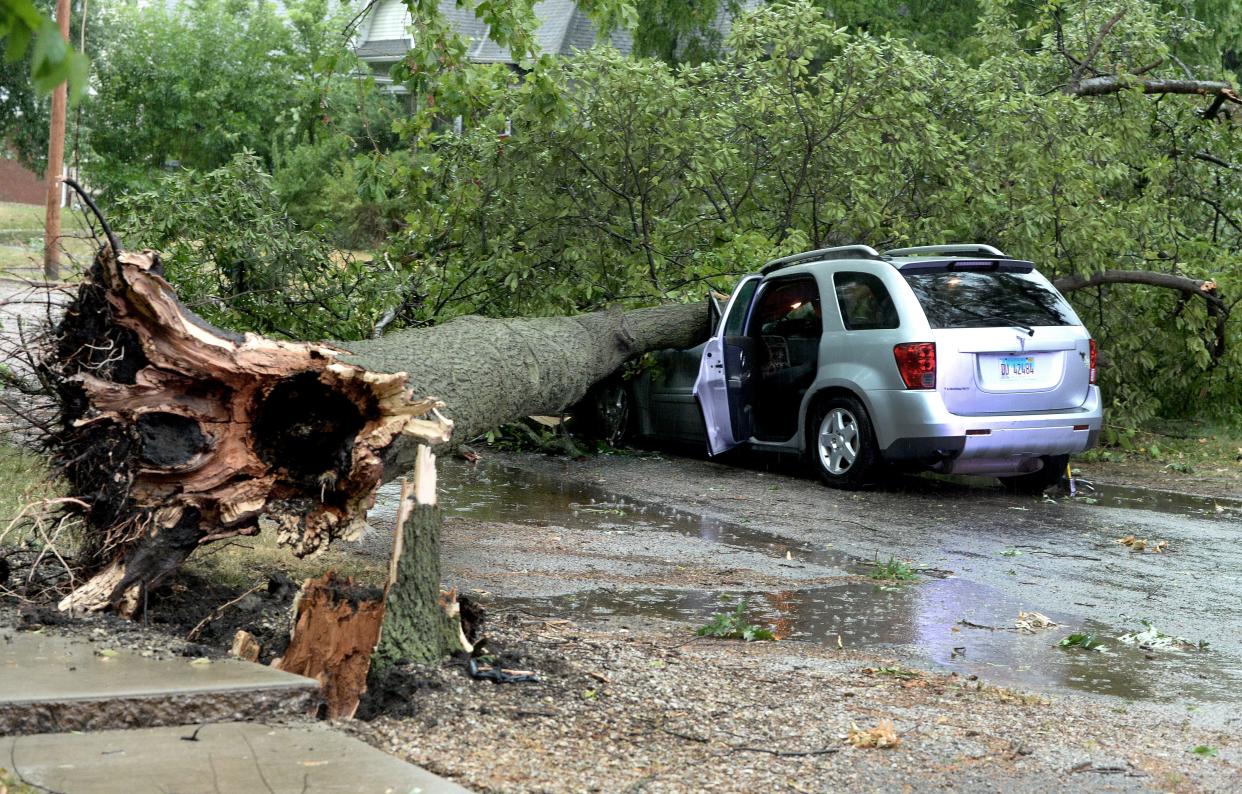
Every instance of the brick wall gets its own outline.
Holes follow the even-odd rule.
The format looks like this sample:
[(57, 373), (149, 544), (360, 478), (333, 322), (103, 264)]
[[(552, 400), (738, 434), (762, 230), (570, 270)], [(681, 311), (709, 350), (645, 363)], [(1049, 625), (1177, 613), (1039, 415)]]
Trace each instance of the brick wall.
[(0, 201), (43, 205), (46, 200), (46, 182), (14, 160), (0, 156)]

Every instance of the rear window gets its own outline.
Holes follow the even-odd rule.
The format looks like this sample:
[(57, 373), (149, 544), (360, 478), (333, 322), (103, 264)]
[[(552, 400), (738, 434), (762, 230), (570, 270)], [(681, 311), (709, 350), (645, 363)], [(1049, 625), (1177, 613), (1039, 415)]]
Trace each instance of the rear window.
[(913, 273), (903, 274), (918, 299), (932, 328), (978, 328), (1014, 324), (1029, 326), (1056, 326), (1077, 325), (1079, 321), (1073, 311), (1061, 296), (1029, 274), (1002, 272), (959, 272)]

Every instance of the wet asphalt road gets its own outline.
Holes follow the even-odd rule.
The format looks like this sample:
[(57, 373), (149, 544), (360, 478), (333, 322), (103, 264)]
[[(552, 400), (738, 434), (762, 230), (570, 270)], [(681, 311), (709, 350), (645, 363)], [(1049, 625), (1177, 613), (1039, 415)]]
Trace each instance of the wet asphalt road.
[[(441, 467), (441, 499), (446, 511), (445, 568), (451, 584), (482, 593), (489, 604), (579, 620), (621, 623), (654, 618), (699, 626), (730, 597), (745, 597), (752, 620), (773, 626), (786, 639), (868, 649), (1022, 688), (1083, 693), (1160, 705), (1220, 724), (1230, 724), (1242, 690), (1242, 622), (1236, 617), (1242, 588), (1242, 504), (1102, 486), (1085, 499), (1012, 497), (989, 483), (906, 476), (869, 491), (851, 493), (827, 490), (795, 467), (757, 458), (732, 466), (669, 455), (613, 456), (577, 461), (533, 455), (491, 454), (479, 468), (447, 460)], [(1140, 648), (1119, 638), (1144, 628), (1143, 620), (1170, 635), (1207, 643), (1206, 649)], [(875, 563), (907, 559), (920, 573), (915, 583), (883, 583), (869, 578)], [(1034, 633), (1019, 632), (1014, 624), (1021, 611), (1038, 611), (1062, 625)], [(1058, 640), (1074, 632), (1092, 632), (1106, 648), (1101, 651), (1059, 648)], [(377, 527), (389, 529), (394, 505), (387, 488), (371, 518)], [(1165, 552), (1133, 551), (1117, 541), (1127, 535), (1168, 544)]]

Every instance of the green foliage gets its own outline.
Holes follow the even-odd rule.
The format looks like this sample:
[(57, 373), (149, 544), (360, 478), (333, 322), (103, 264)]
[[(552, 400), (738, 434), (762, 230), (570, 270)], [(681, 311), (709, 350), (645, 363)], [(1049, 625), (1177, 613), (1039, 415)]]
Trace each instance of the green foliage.
[(288, 0), (286, 24), (271, 3), (242, 0), (198, 0), (192, 3), (132, 5), (124, 3), (108, 9), (99, 33), (106, 38), (97, 61), (97, 86), (88, 106), (91, 184), (109, 193), (151, 189), (163, 169), (181, 167), (205, 172), (223, 166), (242, 149), (253, 151), (269, 169), (281, 153), (316, 139), (324, 129), (349, 137), (351, 150), (377, 142), (357, 139), (373, 129), (382, 140), (388, 128), (378, 101), (374, 98), (373, 83), (352, 76), (359, 66), (341, 32), (352, 6), (337, 0)]
[[(411, 65), (410, 86), (437, 97), (400, 126), (411, 147), (407, 162), (390, 169), (401, 215), (388, 218), (391, 258), (408, 266), (421, 303), (418, 320), (436, 321), (460, 314), (548, 314), (700, 297), (708, 285), (726, 291), (738, 277), (774, 255), (834, 244), (863, 241), (878, 247), (963, 240), (990, 241), (1054, 278), (1113, 269), (1149, 270), (1215, 279), (1223, 296), (1242, 295), (1237, 250), (1242, 241), (1242, 191), (1230, 171), (1193, 154), (1242, 152), (1242, 126), (1202, 120), (1203, 99), (1130, 93), (1087, 99), (1064, 92), (1071, 68), (1060, 48), (1083, 55), (1121, 3), (1058, 3), (1062, 18), (992, 0), (982, 3), (970, 42), (933, 56), (903, 41), (853, 32), (807, 1), (768, 5), (737, 21), (720, 59), (674, 68), (660, 61), (627, 59), (605, 47), (571, 60), (540, 59), (527, 74), (461, 64), (436, 78), (430, 60)], [(1242, 334), (1229, 322), (1224, 357), (1214, 358), (1214, 321), (1201, 301), (1151, 286), (1113, 285), (1069, 294), (1102, 347), (1102, 383), (1113, 423), (1122, 427), (1192, 410), (1242, 422)], [(1134, 2), (1103, 43), (1094, 62), (1102, 72), (1147, 70), (1152, 77), (1181, 76), (1170, 56), (1202, 33), (1202, 26), (1152, 3)], [(453, 134), (441, 120), (461, 113), (465, 131)]]
[(85, 55), (74, 50), (61, 34), (58, 25), (31, 0), (0, 0), (0, 39), (5, 63), (9, 65), (24, 61), (28, 63), (30, 81), (37, 92), (46, 93), (68, 80), (71, 101), (76, 102), (85, 88), (90, 63)]
[(873, 563), (873, 567), (869, 574), (871, 579), (890, 581), (913, 581), (918, 579), (917, 574), (907, 562), (892, 558), (886, 563), (881, 563), (877, 560)]
[(1198, 745), (1191, 750), (1192, 753), (1201, 757), (1216, 757), (1218, 754), (1218, 750), (1214, 747), (1206, 745)]
[(243, 151), (222, 168), (204, 173), (182, 171), (165, 177), (150, 191), (128, 195), (117, 201), (116, 227), (132, 247), (152, 247), (161, 253), (167, 277), (185, 303), (208, 320), (226, 328), (297, 339), (355, 339), (369, 336), (376, 322), (399, 293), (400, 276), (394, 268), (335, 252), (328, 240), (297, 227), (273, 193), (271, 180), (254, 154)]
[(746, 599), (741, 599), (732, 611), (714, 613), (708, 622), (696, 631), (697, 636), (704, 636), (728, 639), (739, 639), (747, 642), (756, 641), (773, 641), (778, 639), (771, 630), (748, 622), (746, 614), (747, 604)]
[(1068, 648), (1080, 648), (1085, 650), (1102, 651), (1106, 649), (1094, 633), (1072, 633), (1058, 642), (1059, 647)]
[(267, 161), (278, 127), (275, 120), (291, 103), (290, 34), (270, 4), (225, 0), (203, 0), (195, 3), (141, 7), (126, 4), (116, 7), (106, 19), (108, 42), (97, 62), (98, 89), (90, 104), (90, 115), (97, 120), (90, 133), (92, 183), (107, 191), (151, 188), (169, 164), (196, 170), (210, 170), (224, 165), (234, 153), (247, 148)]
[(735, 17), (742, 11), (742, 0), (635, 0), (636, 21), (633, 28), (633, 49), (636, 54), (658, 58), (670, 64), (685, 63), (699, 63), (719, 56), (723, 42), (719, 27), (715, 25), (718, 15), (725, 14)]

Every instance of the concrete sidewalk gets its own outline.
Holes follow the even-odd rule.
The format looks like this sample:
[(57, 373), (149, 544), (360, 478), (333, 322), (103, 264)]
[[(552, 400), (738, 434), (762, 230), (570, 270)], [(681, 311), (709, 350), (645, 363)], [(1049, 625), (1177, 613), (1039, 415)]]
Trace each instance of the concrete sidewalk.
[(319, 695), (317, 681), (255, 664), (229, 659), (195, 661), (186, 657), (148, 658), (132, 651), (112, 649), (81, 640), (28, 632), (0, 632), (0, 736), (76, 730), (98, 730), (248, 719), (269, 719), (310, 714)]
[(343, 792), (407, 794), (462, 794), (468, 790), (318, 723), (274, 728), (260, 723), (231, 723), (73, 734), (43, 734), (0, 739), (0, 766), (8, 768), (13, 777), (33, 785), (68, 794), (222, 794), (261, 792), (284, 794)]
[(196, 660), (178, 656), (157, 658), (88, 641), (40, 633), (0, 630), (0, 738), (0, 764), (15, 780), (63, 794), (103, 794), (275, 792), (430, 792), (456, 794), (467, 790), (306, 717), (319, 703), (319, 684), (311, 679), (234, 659)]

